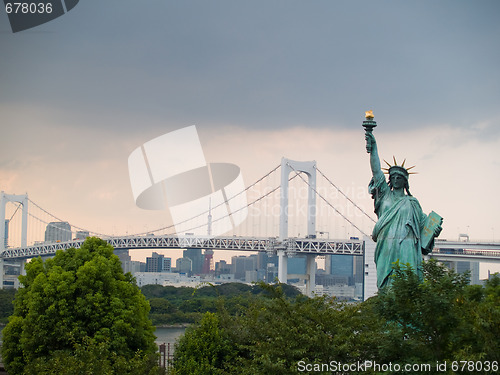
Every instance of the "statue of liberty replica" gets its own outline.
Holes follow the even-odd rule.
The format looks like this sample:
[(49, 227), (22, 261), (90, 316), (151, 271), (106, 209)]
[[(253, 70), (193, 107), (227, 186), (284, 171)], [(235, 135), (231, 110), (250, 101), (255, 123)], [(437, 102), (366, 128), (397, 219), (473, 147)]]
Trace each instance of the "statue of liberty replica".
[[(418, 200), (411, 195), (409, 188), (409, 175), (414, 173), (409, 172), (413, 167), (405, 168), (405, 160), (399, 165), (393, 156), (394, 165), (385, 162), (388, 167), (382, 169), (378, 153), (377, 144), (372, 130), (376, 125), (372, 111), (368, 111), (363, 125), (365, 129), (366, 149), (370, 156), (370, 164), (373, 177), (369, 184), (369, 190), (374, 200), (375, 213), (379, 219), (373, 229), (372, 238), (376, 242), (375, 259), (377, 274), (377, 286), (380, 290), (390, 285), (394, 265), (398, 263), (402, 266), (409, 266), (416, 272), (421, 275), (422, 257), (432, 251), (434, 244), (434, 238), (438, 236), (441, 231), (442, 218), (434, 212), (428, 215), (424, 214)], [(388, 176), (388, 182), (384, 175), (383, 169)]]

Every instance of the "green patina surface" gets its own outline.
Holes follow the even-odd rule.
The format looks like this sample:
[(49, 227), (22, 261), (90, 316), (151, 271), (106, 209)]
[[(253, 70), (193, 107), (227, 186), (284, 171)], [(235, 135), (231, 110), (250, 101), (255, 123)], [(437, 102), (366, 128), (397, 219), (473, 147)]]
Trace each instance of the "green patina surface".
[(370, 164), (373, 176), (369, 184), (369, 190), (374, 200), (375, 211), (378, 220), (373, 230), (372, 238), (377, 243), (375, 253), (375, 261), (377, 269), (377, 285), (380, 290), (391, 284), (391, 276), (395, 262), (411, 266), (417, 273), (421, 273), (422, 255), (431, 252), (434, 245), (434, 239), (441, 231), (442, 218), (434, 212), (428, 216), (424, 214), (418, 200), (411, 195), (409, 188), (409, 170), (414, 167), (406, 168), (404, 162), (399, 166), (394, 158), (394, 165), (387, 164), (386, 172), (390, 179), (386, 181), (379, 158), (376, 140), (371, 129), (365, 128), (366, 149), (370, 156)]

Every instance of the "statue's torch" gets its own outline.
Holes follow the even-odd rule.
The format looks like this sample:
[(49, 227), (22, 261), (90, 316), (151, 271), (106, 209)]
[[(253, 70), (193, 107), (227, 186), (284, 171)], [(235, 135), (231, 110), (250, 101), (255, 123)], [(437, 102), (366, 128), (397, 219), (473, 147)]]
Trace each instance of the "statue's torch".
[(373, 112), (372, 110), (365, 112), (365, 116), (366, 120), (364, 121), (363, 121), (362, 125), (365, 129), (366, 132), (372, 132), (375, 127), (377, 126), (376, 121), (373, 120), (374, 117)]
[(365, 112), (365, 121), (363, 121), (362, 126), (364, 127), (365, 131), (365, 136), (367, 143), (367, 144), (366, 148), (368, 153), (371, 153), (371, 138), (373, 138), (372, 132), (373, 130), (377, 125), (376, 121), (372, 120), (374, 119), (373, 111), (371, 110)]

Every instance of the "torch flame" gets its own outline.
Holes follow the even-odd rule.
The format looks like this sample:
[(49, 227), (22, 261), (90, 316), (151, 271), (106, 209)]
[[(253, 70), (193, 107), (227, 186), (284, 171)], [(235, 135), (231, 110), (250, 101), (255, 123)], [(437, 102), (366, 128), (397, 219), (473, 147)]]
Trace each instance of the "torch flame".
[(366, 119), (367, 119), (371, 118), (370, 119), (374, 118), (373, 111), (374, 110), (368, 110), (370, 111), (366, 111), (365, 114)]

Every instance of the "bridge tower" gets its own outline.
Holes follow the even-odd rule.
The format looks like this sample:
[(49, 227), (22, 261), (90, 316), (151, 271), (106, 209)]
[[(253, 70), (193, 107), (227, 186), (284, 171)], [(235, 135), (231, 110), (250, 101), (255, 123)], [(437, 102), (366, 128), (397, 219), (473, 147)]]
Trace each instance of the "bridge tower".
[[(6, 206), (7, 202), (16, 202), (22, 204), (22, 218), (21, 241), (21, 247), (27, 247), (27, 236), (28, 196), (27, 194), (21, 195), (6, 194), (3, 190), (0, 193), (0, 255), (5, 250), (7, 245), (6, 236), (6, 228), (5, 224)], [(0, 288), (3, 288), (4, 284), (4, 260), (0, 258)], [(24, 268), (24, 261), (22, 261), (21, 268), (21, 273)]]
[[(316, 161), (307, 161), (303, 162), (282, 158), (281, 165), (280, 209), (279, 241), (284, 241), (288, 236), (288, 203), (289, 199), (288, 190), (289, 174), (292, 172), (300, 172), (305, 173), (308, 177), (308, 196), (307, 219), (307, 237), (312, 238), (315, 236), (316, 224)], [(315, 287), (315, 271), (316, 273), (315, 255), (308, 254), (306, 266), (307, 277), (306, 286), (306, 294), (311, 297)], [(287, 266), (288, 254), (283, 250), (278, 250), (278, 255), (279, 259), (278, 266), (278, 278), (281, 283), (287, 283)]]

